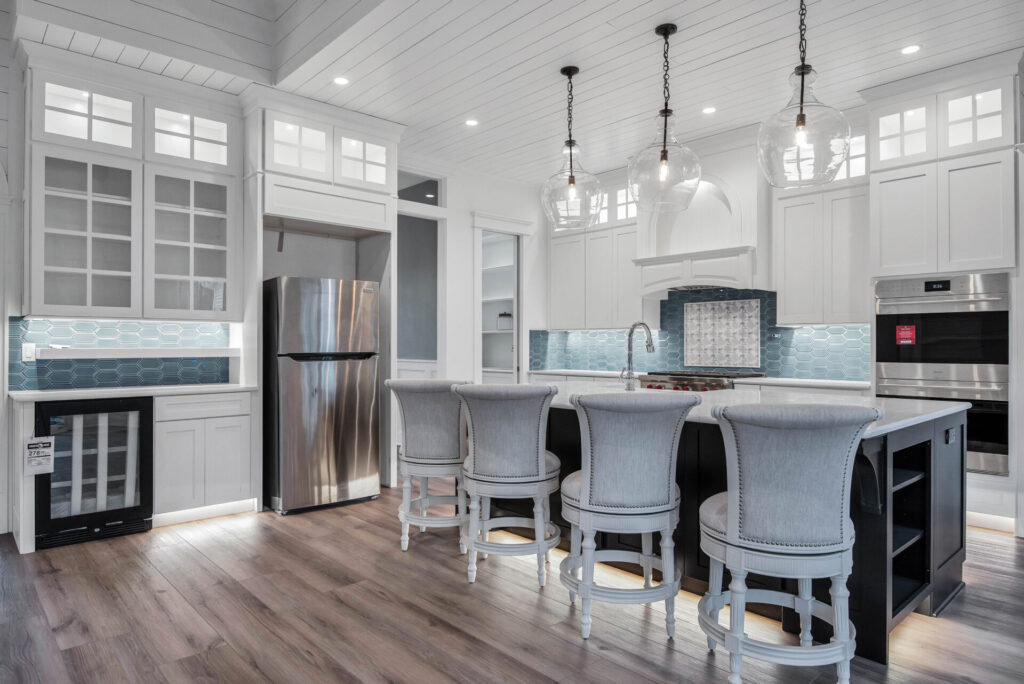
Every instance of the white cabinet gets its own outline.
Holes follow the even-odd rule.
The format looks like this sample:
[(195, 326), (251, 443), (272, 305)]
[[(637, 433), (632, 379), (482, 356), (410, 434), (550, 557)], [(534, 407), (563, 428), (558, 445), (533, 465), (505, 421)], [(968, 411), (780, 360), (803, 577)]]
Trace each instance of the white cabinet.
[(594, 329), (627, 327), (633, 322), (642, 319), (641, 270), (633, 261), (636, 254), (637, 232), (635, 224), (591, 232), (556, 236), (551, 239), (550, 263), (551, 271), (550, 288), (549, 327), (556, 329)]
[(30, 125), (33, 139), (93, 150), (141, 158), (141, 127), (142, 96), (86, 81), (37, 69), (32, 69), (32, 97)]
[(867, 248), (868, 218), (867, 186), (854, 186), (836, 190), (779, 199), (776, 203), (773, 246), (775, 286), (778, 294), (777, 307), (778, 324), (785, 325), (868, 322), (871, 318)]
[[(248, 410), (249, 400), (238, 401), (230, 395), (194, 396), (180, 396), (157, 399), (154, 435), (154, 514), (167, 513), (252, 498), (250, 430), (252, 421), (249, 415), (216, 416), (223, 410)], [(182, 419), (160, 421), (165, 416), (186, 417)], [(211, 414), (218, 417), (198, 417)]]
[(239, 318), (240, 307), (241, 253), (240, 193), (238, 179), (203, 172), (183, 170), (164, 166), (146, 165), (145, 316), (153, 318), (216, 320), (230, 320)]
[(872, 107), (869, 113), (870, 167), (873, 171), (922, 162), (935, 159), (937, 154), (936, 131), (936, 115), (937, 101), (935, 95), (925, 95), (911, 99)]
[(1012, 145), (1014, 141), (1013, 94), (1014, 90), (1013, 77), (1004, 77), (943, 92), (938, 95), (937, 115), (938, 125), (938, 154), (940, 158)]
[(872, 274), (876, 276), (896, 276), (936, 272), (938, 247), (936, 165), (932, 163), (871, 174), (870, 189), (871, 256)]
[(159, 162), (184, 165), (220, 173), (237, 174), (241, 169), (242, 138), (241, 121), (237, 118), (220, 112), (198, 108), (182, 102), (167, 101), (157, 98), (146, 98), (146, 132), (145, 159)]
[(1013, 267), (1016, 263), (1015, 156), (1011, 148), (901, 169), (871, 174), (871, 256), (873, 276), (897, 276)]
[(302, 176), (319, 180), (330, 181), (333, 177), (333, 142), (332, 127), (321, 122), (272, 111), (266, 111), (265, 116), (265, 137), (264, 166), (266, 170)]
[(30, 289), (28, 300), (28, 314), (40, 315), (138, 318), (142, 313), (142, 177), (140, 163), (92, 152), (45, 146), (36, 144), (32, 155), (31, 186)]
[(551, 238), (549, 256), (549, 314), (548, 327), (554, 329), (577, 329), (586, 327), (586, 279), (585, 256), (586, 240), (584, 234), (578, 233), (571, 235), (561, 235)]
[(1011, 149), (938, 162), (937, 166), (938, 202), (938, 270), (948, 272), (1014, 267), (1015, 263), (1015, 152)]

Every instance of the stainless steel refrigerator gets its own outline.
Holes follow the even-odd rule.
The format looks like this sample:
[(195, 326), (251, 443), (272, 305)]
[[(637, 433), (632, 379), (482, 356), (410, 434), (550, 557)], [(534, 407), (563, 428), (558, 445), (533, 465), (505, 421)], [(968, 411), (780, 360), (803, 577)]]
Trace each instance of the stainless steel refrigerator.
[(285, 277), (264, 281), (264, 473), (265, 501), (279, 513), (371, 497), (379, 495), (378, 282)]

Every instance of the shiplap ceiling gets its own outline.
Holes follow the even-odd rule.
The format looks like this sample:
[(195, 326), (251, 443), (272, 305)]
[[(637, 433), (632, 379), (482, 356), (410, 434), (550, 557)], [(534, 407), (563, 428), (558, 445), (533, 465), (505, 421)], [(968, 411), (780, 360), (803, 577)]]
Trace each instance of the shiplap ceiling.
[[(627, 157), (653, 138), (655, 115), (660, 106), (661, 45), (653, 27), (668, 20), (680, 26), (672, 41), (672, 105), (678, 117), (681, 137), (694, 139), (757, 122), (783, 107), (791, 95), (787, 79), (796, 61), (797, 0), (486, 0), (386, 0), (299, 71), (303, 82), (289, 81), (278, 85), (298, 94), (407, 125), (401, 150), (527, 182), (539, 182), (557, 169), (565, 129), (565, 81), (558, 71), (565, 64), (577, 64), (574, 132), (583, 149), (585, 167), (594, 172), (624, 167)], [(858, 90), (1024, 45), (1024, 2), (1020, 0), (813, 0), (808, 3), (808, 61), (820, 72), (818, 95), (826, 103), (846, 108), (861, 105)], [(899, 50), (909, 44), (921, 44), (920, 52), (906, 57)], [(342, 88), (331, 82), (339, 74), (351, 80)], [(700, 113), (706, 105), (718, 108), (713, 116)], [(477, 118), (479, 126), (469, 129), (463, 121)]]

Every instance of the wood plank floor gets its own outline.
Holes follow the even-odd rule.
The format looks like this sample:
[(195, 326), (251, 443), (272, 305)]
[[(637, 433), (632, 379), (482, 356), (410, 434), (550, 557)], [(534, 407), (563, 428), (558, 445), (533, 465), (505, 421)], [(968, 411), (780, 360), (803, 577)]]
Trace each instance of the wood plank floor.
[[(149, 533), (18, 556), (10, 535), (0, 536), (0, 682), (258, 682), (391, 681), (628, 682), (651, 681), (726, 682), (727, 654), (709, 655), (696, 621), (696, 596), (682, 593), (676, 603), (677, 635), (671, 642), (664, 634), (664, 606), (623, 606), (595, 603), (592, 639), (585, 642), (578, 637), (578, 618), (556, 576), (561, 553), (553, 552), (548, 587), (537, 589), (534, 559), (491, 557), (480, 562), (477, 584), (468, 586), (453, 529), (414, 534), (407, 554), (399, 551), (398, 490), (386, 490), (377, 501), (286, 517), (270, 513), (240, 515), (155, 530)], [(1024, 679), (1024, 611), (1014, 600), (1024, 594), (1024, 542), (1009, 535), (971, 528), (968, 535), (967, 588), (941, 619), (912, 615), (893, 635), (890, 667), (855, 659), (854, 682), (1018, 682)], [(832, 668), (797, 669), (744, 660), (745, 681), (815, 683), (835, 681)], [(788, 641), (774, 622), (750, 614), (748, 633)], [(607, 567), (597, 581), (625, 587), (637, 578)]]

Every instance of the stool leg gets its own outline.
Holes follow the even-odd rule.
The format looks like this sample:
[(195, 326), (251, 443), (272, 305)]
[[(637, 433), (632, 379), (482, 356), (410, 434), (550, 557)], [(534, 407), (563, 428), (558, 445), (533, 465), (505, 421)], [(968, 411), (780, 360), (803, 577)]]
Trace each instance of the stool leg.
[[(849, 626), (849, 614), (848, 607), (849, 591), (847, 587), (847, 575), (838, 575), (831, 578), (830, 594), (833, 608), (834, 628), (834, 634), (833, 641), (844, 642), (849, 641), (850, 637)], [(845, 659), (837, 664), (838, 684), (850, 684), (850, 659)]]
[[(581, 554), (582, 534), (581, 530), (576, 524), (572, 524), (571, 529), (570, 568), (574, 579), (579, 579), (579, 574), (578, 569), (581, 563)], [(570, 590), (570, 603), (574, 603), (576, 599), (576, 593)]]
[[(662, 581), (662, 585), (675, 586), (674, 549), (673, 531), (670, 527), (661, 531)], [(669, 638), (674, 638), (675, 628), (674, 606), (675, 596), (675, 590), (665, 599), (666, 615), (666, 628)]]
[[(543, 498), (544, 504), (544, 518), (546, 523), (551, 521), (550, 502), (550, 494), (545, 494)], [(545, 563), (550, 563), (550, 550), (545, 549), (544, 559)], [(546, 531), (546, 524), (545, 529)]]
[[(808, 609), (800, 613), (800, 627), (801, 625), (800, 639), (802, 647), (808, 647), (812, 646), (813, 642), (811, 630), (812, 628), (812, 614), (808, 606)], [(801, 599), (809, 601), (813, 600), (812, 591), (812, 580), (809, 578), (798, 579), (798, 595)]]
[(467, 525), (466, 517), (467, 509), (465, 486), (463, 477), (459, 474), (456, 479), (457, 513), (461, 521), (459, 525), (459, 530), (460, 540), (459, 542), (460, 554), (465, 554), (467, 549), (466, 545)]
[(537, 573), (539, 586), (543, 588), (546, 582), (545, 555), (546, 551), (545, 543), (546, 531), (545, 517), (544, 496), (539, 495), (534, 497), (534, 519), (536, 552), (538, 569)]
[(646, 532), (641, 534), (642, 548), (642, 556), (643, 558), (642, 565), (644, 577), (644, 588), (650, 588), (652, 585), (652, 573), (651, 556), (653, 552), (653, 544), (652, 533)]
[[(421, 516), (425, 516), (427, 512), (427, 500), (428, 482), (429, 478), (425, 477), (420, 477), (419, 480), (420, 489), (419, 512)], [(420, 528), (420, 532), (426, 532), (426, 527), (421, 525)]]
[(467, 542), (468, 568), (468, 581), (471, 583), (475, 582), (477, 569), (477, 558), (476, 543), (480, 527), (480, 496), (474, 494), (470, 496), (469, 511), (469, 530)]
[[(482, 512), (481, 516), (484, 523), (489, 522), (491, 517), (491, 497), (481, 497)], [(486, 525), (482, 525), (482, 540), (485, 542), (489, 540), (489, 531)], [(487, 553), (481, 553), (482, 559), (487, 559), (488, 555)]]
[(584, 639), (589, 638), (592, 622), (591, 617), (592, 593), (594, 578), (594, 556), (596, 547), (595, 540), (595, 530), (582, 530), (582, 582), (580, 586), (580, 592), (582, 599), (582, 609), (581, 632)]
[[(730, 587), (730, 634), (739, 642), (743, 639), (746, 596), (746, 586), (745, 579), (748, 571), (730, 569), (732, 576)], [(730, 684), (742, 684), (741, 674), (742, 662), (742, 656), (741, 652), (730, 653), (730, 667), (731, 673), (729, 679)], [(738, 642), (737, 649), (741, 648)]]
[[(712, 557), (710, 560), (709, 585), (708, 596), (717, 599), (721, 597), (722, 593), (722, 587), (724, 566), (723, 562)], [(715, 651), (717, 643), (709, 636), (707, 640), (709, 651)], [(717, 624), (720, 610), (714, 608), (711, 612), (712, 618)]]
[(400, 520), (401, 520), (401, 548), (404, 552), (408, 549), (409, 539), (409, 528), (408, 517), (410, 512), (411, 492), (411, 483), (412, 479), (410, 475), (406, 474), (403, 479), (402, 500)]

